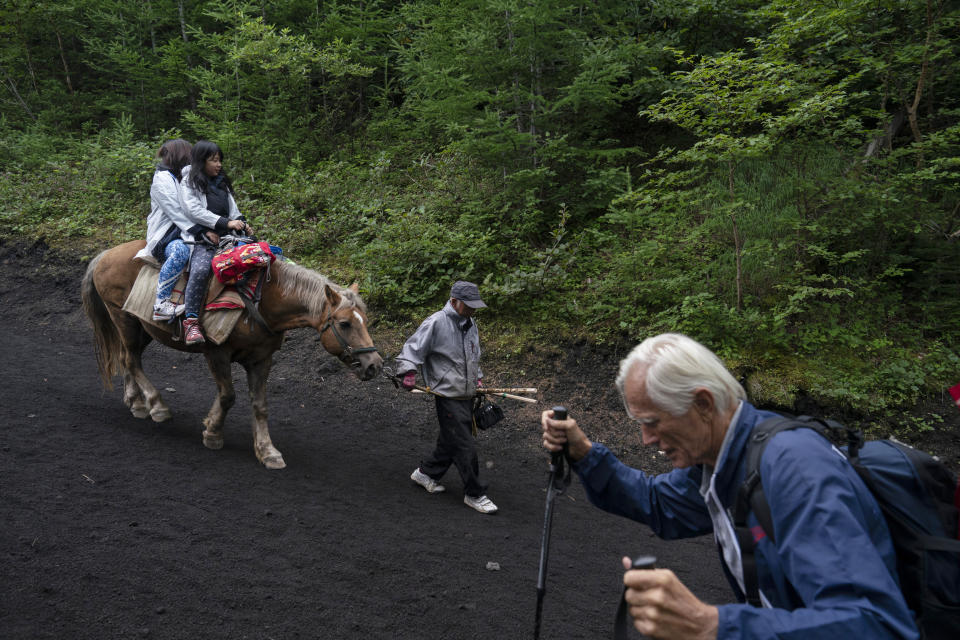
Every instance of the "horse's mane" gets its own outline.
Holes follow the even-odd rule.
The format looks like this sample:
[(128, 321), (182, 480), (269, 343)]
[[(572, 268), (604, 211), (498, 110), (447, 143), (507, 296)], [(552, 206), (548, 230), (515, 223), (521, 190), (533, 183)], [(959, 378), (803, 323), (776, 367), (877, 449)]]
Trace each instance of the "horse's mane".
[(306, 304), (311, 314), (319, 316), (324, 313), (327, 302), (325, 291), (325, 286), (329, 285), (342, 297), (338, 309), (346, 307), (356, 307), (361, 311), (366, 312), (366, 307), (361, 297), (351, 289), (341, 286), (331, 281), (325, 276), (307, 268), (284, 261), (278, 261), (274, 263), (277, 284), (284, 295), (293, 293)]

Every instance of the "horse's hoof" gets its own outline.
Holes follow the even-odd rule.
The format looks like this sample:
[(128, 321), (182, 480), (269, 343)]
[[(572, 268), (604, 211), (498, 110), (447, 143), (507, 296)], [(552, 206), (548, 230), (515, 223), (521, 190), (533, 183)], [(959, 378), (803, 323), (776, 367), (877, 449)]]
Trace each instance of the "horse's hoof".
[(130, 411), (134, 417), (140, 419), (144, 419), (151, 415), (149, 410), (148, 410), (145, 405), (136, 406), (130, 406)]
[(203, 443), (206, 448), (213, 450), (219, 450), (223, 448), (224, 442), (222, 435), (214, 434), (204, 431), (203, 434)]
[(167, 421), (172, 418), (172, 414), (168, 407), (164, 406), (154, 407), (149, 413), (149, 414), (153, 421), (158, 423)]
[(267, 469), (282, 469), (286, 467), (286, 465), (280, 453), (276, 452), (262, 458), (261, 461)]

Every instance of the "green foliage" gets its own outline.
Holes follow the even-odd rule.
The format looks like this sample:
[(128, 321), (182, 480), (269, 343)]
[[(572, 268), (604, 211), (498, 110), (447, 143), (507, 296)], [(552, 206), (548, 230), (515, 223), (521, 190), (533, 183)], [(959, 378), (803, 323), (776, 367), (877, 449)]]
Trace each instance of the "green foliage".
[[(149, 211), (149, 198), (145, 199), (154, 171), (153, 158), (160, 143), (135, 140), (131, 118), (120, 118), (112, 127), (82, 141), (60, 141), (68, 148), (60, 153), (45, 153), (40, 156), (49, 160), (41, 165), (35, 156), (25, 156), (21, 166), (29, 168), (25, 171), (7, 175), (0, 187), (0, 198), (3, 236), (46, 237), (51, 243), (67, 245), (89, 242), (103, 242), (127, 240), (143, 233), (146, 216)], [(47, 144), (37, 146), (50, 148), (51, 138), (47, 138)], [(63, 155), (70, 160), (60, 160)]]
[(0, 13), (0, 234), (93, 248), (142, 235), (156, 148), (168, 137), (209, 138), (221, 144), (244, 211), (261, 234), (293, 257), (344, 281), (358, 280), (377, 313), (411, 323), (439, 306), (452, 279), (479, 281), (504, 333), (543, 343), (568, 338), (622, 346), (657, 331), (683, 331), (707, 343), (747, 377), (753, 398), (787, 406), (799, 395), (860, 410), (891, 411), (957, 381), (960, 328), (960, 88), (959, 8), (949, 3), (900, 1), (666, 0), (654, 3), (487, 0), (342, 1), (146, 0), (135, 7), (119, 0), (9, 1)]
[[(291, 150), (323, 142), (312, 133), (323, 115), (317, 109), (317, 98), (337, 102), (345, 77), (370, 75), (372, 69), (349, 61), (356, 53), (349, 45), (338, 39), (318, 46), (303, 35), (265, 23), (262, 17), (252, 15), (255, 6), (248, 2), (231, 0), (206, 9), (205, 14), (225, 27), (219, 32), (193, 31), (205, 64), (194, 67), (187, 73), (199, 90), (197, 108), (183, 115), (185, 120), (200, 137), (217, 140), (224, 149), (230, 149), (237, 154), (236, 166), (252, 173), (260, 167), (276, 166), (286, 161)], [(324, 86), (314, 91), (313, 82), (316, 77), (324, 77)]]

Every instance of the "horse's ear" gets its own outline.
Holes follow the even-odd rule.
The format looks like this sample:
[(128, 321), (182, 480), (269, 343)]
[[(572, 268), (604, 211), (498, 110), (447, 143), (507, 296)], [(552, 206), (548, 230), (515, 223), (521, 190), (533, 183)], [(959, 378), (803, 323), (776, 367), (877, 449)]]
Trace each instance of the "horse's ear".
[(353, 282), (349, 287), (349, 289), (355, 293), (359, 293), (359, 286), (357, 282)]
[(335, 308), (339, 305), (341, 301), (341, 297), (339, 293), (332, 288), (328, 283), (324, 287), (324, 291), (328, 304)]

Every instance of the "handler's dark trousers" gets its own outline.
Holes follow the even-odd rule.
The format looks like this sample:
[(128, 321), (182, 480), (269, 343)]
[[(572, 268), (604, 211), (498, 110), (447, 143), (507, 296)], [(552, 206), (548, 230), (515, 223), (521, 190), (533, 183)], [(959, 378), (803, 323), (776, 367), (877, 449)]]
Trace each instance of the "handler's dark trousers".
[(465, 496), (478, 497), (486, 494), (487, 484), (479, 480), (479, 466), (474, 436), (472, 434), (472, 399), (454, 399), (435, 396), (436, 406), (440, 429), (435, 449), (431, 455), (420, 463), (420, 471), (438, 481), (453, 463), (457, 468), (463, 483)]

